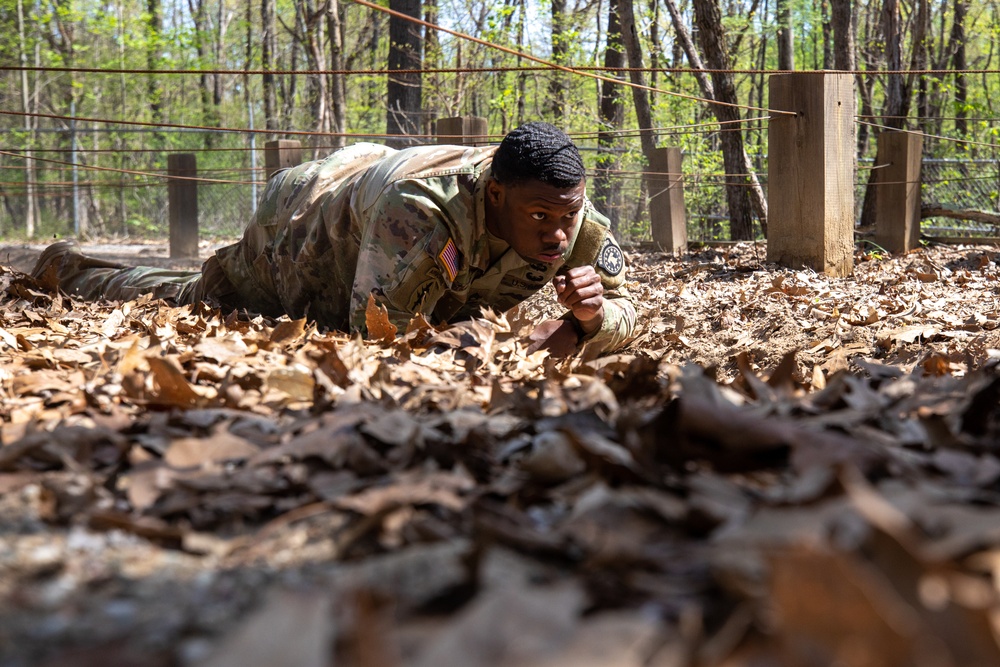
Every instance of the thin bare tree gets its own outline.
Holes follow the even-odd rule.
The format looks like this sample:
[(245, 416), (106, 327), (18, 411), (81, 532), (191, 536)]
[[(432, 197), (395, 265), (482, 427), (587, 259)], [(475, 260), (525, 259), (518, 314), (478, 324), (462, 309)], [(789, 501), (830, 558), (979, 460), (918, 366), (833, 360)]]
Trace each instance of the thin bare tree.
[[(618, 234), (620, 223), (620, 180), (611, 173), (619, 167), (618, 149), (621, 143), (617, 132), (624, 124), (624, 87), (608, 81), (602, 81), (600, 87), (600, 109), (601, 129), (598, 135), (598, 152), (593, 198), (599, 209), (610, 218), (613, 233)], [(619, 8), (620, 0), (608, 0), (608, 16), (604, 64), (605, 68), (623, 68), (625, 59), (622, 44), (621, 24)], [(624, 79), (624, 72), (611, 70), (607, 71), (608, 76)]]

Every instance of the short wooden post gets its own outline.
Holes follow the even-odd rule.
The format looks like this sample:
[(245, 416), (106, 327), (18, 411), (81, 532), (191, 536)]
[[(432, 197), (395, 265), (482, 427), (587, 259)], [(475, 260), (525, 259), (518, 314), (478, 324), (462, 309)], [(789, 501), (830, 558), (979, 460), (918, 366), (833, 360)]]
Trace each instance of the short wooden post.
[(906, 253), (919, 245), (920, 226), (921, 188), (920, 177), (923, 137), (921, 133), (886, 130), (879, 135), (876, 162), (876, 218), (875, 243), (892, 253)]
[(807, 266), (834, 276), (848, 276), (853, 272), (854, 228), (854, 177), (856, 160), (854, 141), (854, 78), (852, 74), (828, 72), (800, 72), (771, 75), (769, 82), (769, 108), (794, 114), (771, 113), (768, 134), (768, 213), (767, 259), (792, 268)]
[(168, 171), (169, 254), (171, 258), (190, 258), (199, 256), (198, 245), (199, 234), (198, 225), (198, 182), (192, 179), (197, 177), (196, 155), (192, 154), (174, 153), (168, 155), (167, 161)]
[(437, 120), (436, 128), (437, 144), (473, 145), (484, 145), (488, 143), (487, 139), (488, 129), (486, 118), (477, 116), (460, 116), (458, 117), (442, 118)]
[(686, 252), (688, 242), (686, 216), (683, 190), (682, 155), (680, 147), (659, 147), (654, 149), (647, 174), (652, 239), (662, 251), (674, 254)]
[(302, 163), (302, 146), (299, 140), (273, 140), (265, 143), (265, 169), (268, 178), (281, 169), (297, 166)]

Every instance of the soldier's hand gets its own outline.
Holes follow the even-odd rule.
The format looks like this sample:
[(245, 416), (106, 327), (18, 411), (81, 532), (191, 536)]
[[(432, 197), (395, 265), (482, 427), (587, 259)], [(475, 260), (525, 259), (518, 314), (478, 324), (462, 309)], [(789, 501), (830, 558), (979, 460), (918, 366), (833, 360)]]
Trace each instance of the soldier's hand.
[(604, 316), (603, 286), (600, 277), (592, 265), (587, 265), (573, 268), (556, 276), (552, 281), (557, 294), (557, 300), (571, 311), (585, 333), (591, 333), (600, 327)]
[(530, 354), (540, 349), (548, 350), (552, 356), (564, 357), (576, 353), (579, 337), (572, 323), (565, 320), (546, 320), (536, 326), (528, 337), (531, 342), (526, 351)]

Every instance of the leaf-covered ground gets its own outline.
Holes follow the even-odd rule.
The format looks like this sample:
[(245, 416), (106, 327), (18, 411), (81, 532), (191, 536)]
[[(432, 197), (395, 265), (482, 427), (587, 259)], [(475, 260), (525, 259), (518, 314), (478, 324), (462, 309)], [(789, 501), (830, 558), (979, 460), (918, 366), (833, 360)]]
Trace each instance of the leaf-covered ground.
[[(585, 348), (568, 360), (526, 351), (531, 321), (558, 312), (545, 292), (518, 310), (439, 330), (416, 320), (403, 338), (368, 341), (317, 331), (306, 322), (266, 319), (154, 302), (86, 304), (51, 292), (14, 269), (0, 268), (0, 665), (587, 666), (1000, 665), (1000, 454), (998, 254), (992, 247), (932, 247), (895, 259), (859, 255), (854, 277), (843, 280), (765, 265), (762, 245), (700, 250), (678, 260), (654, 253), (630, 253), (632, 289), (641, 302), (643, 329), (626, 351), (598, 358)], [(31, 254), (14, 251), (14, 266), (30, 267)]]

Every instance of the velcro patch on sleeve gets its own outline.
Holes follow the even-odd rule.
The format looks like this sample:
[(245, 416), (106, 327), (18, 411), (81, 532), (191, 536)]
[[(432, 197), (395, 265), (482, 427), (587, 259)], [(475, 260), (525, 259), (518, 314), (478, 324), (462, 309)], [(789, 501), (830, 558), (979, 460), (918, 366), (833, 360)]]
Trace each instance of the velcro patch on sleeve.
[(458, 249), (452, 238), (449, 238), (442, 251), (438, 254), (438, 258), (445, 270), (449, 281), (454, 281), (458, 272)]

